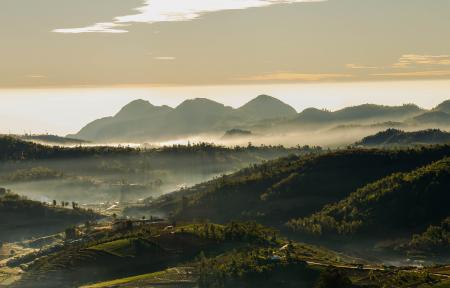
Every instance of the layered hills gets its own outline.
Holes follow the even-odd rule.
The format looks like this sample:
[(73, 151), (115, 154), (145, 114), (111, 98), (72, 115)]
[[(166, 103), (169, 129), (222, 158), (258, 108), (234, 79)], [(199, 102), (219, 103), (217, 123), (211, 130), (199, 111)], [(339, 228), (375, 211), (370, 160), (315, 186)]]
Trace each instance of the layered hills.
[(388, 106), (368, 104), (345, 108), (337, 111), (320, 110), (315, 108), (308, 108), (298, 114), (292, 107), (273, 97), (266, 95), (260, 95), (237, 109), (203, 98), (199, 98), (187, 100), (174, 108), (166, 106), (155, 106), (145, 100), (136, 100), (123, 107), (116, 115), (95, 120), (84, 127), (77, 133), (68, 137), (90, 141), (103, 142), (156, 141), (174, 139), (182, 137), (215, 133), (221, 135), (227, 130), (236, 129), (241, 129), (260, 132), (282, 133), (288, 131), (316, 128), (332, 127), (339, 125), (377, 125), (390, 127), (390, 123), (403, 123), (410, 126), (431, 126), (444, 127), (450, 125), (450, 116), (448, 112), (448, 101), (442, 103), (432, 110), (426, 110), (412, 104), (397, 106)]
[(199, 219), (204, 218), (221, 223), (230, 221), (234, 219), (245, 220), (253, 220), (280, 228), (289, 220), (308, 216), (315, 212), (319, 211), (326, 205), (342, 200), (358, 189), (394, 173), (407, 172), (441, 159), (450, 154), (450, 146), (438, 146), (418, 149), (394, 150), (390, 151), (378, 150), (350, 149), (309, 156), (292, 156), (250, 167), (235, 173), (176, 192), (165, 195), (154, 201), (145, 208), (138, 208), (143, 212), (171, 215), (176, 219)]

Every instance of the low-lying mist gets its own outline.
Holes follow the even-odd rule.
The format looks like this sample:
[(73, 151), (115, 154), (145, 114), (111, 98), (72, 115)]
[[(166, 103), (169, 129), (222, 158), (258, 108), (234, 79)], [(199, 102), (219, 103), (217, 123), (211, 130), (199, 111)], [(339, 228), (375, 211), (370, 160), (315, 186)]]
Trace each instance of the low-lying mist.
[(252, 146), (228, 148), (209, 144), (197, 144), (199, 145), (176, 146), (154, 149), (139, 149), (120, 155), (90, 155), (84, 157), (7, 161), (0, 164), (0, 187), (5, 187), (21, 195), (25, 195), (31, 199), (48, 202), (57, 201), (75, 201), (83, 204), (105, 202), (133, 202), (151, 197), (156, 197), (197, 183), (206, 181), (220, 175), (233, 172), (252, 164), (292, 154), (309, 153), (313, 150), (308, 147), (302, 147), (290, 149), (282, 147), (258, 147)]

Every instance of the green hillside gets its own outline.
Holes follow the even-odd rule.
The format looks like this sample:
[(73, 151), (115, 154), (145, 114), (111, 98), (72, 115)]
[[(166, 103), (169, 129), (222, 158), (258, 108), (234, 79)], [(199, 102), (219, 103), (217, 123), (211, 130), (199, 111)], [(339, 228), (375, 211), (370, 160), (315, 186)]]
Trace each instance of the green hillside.
[(334, 204), (328, 205), (319, 212), (308, 217), (289, 221), (289, 225), (293, 230), (321, 235), (353, 235), (367, 236), (374, 239), (409, 233), (416, 231), (423, 231), (428, 225), (438, 223), (449, 215), (448, 204), (450, 200), (450, 194), (448, 189), (450, 185), (450, 158), (445, 158), (410, 172), (396, 173), (360, 188), (343, 200)]
[(148, 225), (114, 232), (106, 231), (87, 234), (82, 241), (66, 245), (60, 250), (32, 262), (14, 287), (78, 287), (82, 285), (93, 288), (108, 287), (153, 287), (157, 286), (178, 287), (296, 287), (312, 288), (351, 287), (415, 287), (420, 284), (427, 288), (444, 281), (440, 277), (428, 275), (422, 271), (387, 268), (381, 265), (368, 263), (324, 248), (288, 240), (282, 237), (272, 229), (253, 223), (232, 222), (226, 225), (185, 223), (170, 230), (157, 225)]
[(440, 224), (436, 225), (430, 225), (424, 232), (419, 234), (415, 234), (409, 242), (399, 247), (400, 250), (404, 250), (410, 253), (415, 253), (432, 254), (436, 256), (444, 257), (448, 257), (450, 253), (450, 217), (446, 217)]
[(16, 241), (32, 237), (47, 235), (61, 231), (70, 226), (98, 218), (99, 215), (87, 210), (78, 208), (74, 209), (62, 208), (55, 207), (35, 201), (30, 200), (12, 193), (7, 193), (3, 196), (0, 195), (0, 219), (3, 219), (0, 223), (0, 241)]
[(170, 215), (176, 219), (209, 219), (215, 222), (223, 223), (234, 219), (249, 220), (255, 220), (278, 227), (283, 227), (284, 223), (291, 219), (307, 216), (320, 210), (323, 206), (343, 199), (361, 187), (397, 172), (407, 172), (450, 155), (450, 146), (437, 146), (425, 148), (389, 151), (379, 150), (350, 149), (309, 156), (292, 156), (253, 166), (232, 174), (173, 193), (160, 197), (146, 207), (136, 209), (144, 213), (150, 213)]

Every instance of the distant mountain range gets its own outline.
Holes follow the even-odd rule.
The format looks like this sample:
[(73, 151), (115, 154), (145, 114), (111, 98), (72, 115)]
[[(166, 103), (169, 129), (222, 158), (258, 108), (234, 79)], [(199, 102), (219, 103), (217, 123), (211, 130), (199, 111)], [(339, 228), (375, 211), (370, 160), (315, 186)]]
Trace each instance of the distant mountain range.
[(268, 130), (275, 131), (284, 131), (292, 129), (304, 129), (346, 124), (373, 125), (377, 123), (404, 123), (408, 125), (436, 125), (441, 126), (450, 125), (450, 101), (445, 101), (432, 110), (426, 110), (412, 104), (394, 107), (370, 104), (349, 107), (333, 112), (311, 108), (306, 109), (300, 113), (290, 106), (275, 98), (267, 95), (261, 95), (236, 109), (205, 98), (198, 98), (185, 101), (175, 108), (164, 106), (155, 106), (145, 100), (136, 100), (123, 107), (116, 115), (95, 120), (84, 127), (77, 133), (67, 137), (89, 141), (104, 142), (110, 142), (167, 140), (181, 137), (211, 133), (223, 134), (226, 130), (237, 129), (242, 129), (260, 132)]
[(315, 124), (315, 125), (327, 123), (341, 123), (358, 121), (368, 122), (372, 122), (375, 120), (381, 120), (388, 119), (391, 121), (402, 121), (414, 116), (418, 115), (426, 111), (415, 105), (410, 104), (401, 106), (394, 106), (394, 107), (369, 104), (358, 105), (360, 106), (349, 107), (333, 112), (313, 108), (309, 108), (300, 113), (298, 117), (294, 120), (298, 123), (307, 124)]

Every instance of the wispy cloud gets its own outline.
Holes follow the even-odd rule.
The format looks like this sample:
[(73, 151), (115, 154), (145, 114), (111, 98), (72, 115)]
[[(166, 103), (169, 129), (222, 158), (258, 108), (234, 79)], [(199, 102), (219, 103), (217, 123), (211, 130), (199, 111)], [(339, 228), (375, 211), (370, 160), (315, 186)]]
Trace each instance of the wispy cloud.
[(175, 58), (177, 57), (169, 56), (160, 56), (158, 57), (154, 57), (155, 60), (162, 60), (169, 61), (177, 59)]
[(450, 70), (435, 70), (433, 71), (424, 71), (404, 72), (398, 72), (386, 73), (370, 74), (373, 76), (394, 77), (443, 77), (450, 76)]
[(246, 9), (250, 8), (263, 7), (280, 4), (284, 4), (308, 2), (322, 2), (328, 0), (146, 0), (144, 6), (136, 8), (137, 13), (135, 14), (115, 17), (113, 21), (104, 23), (97, 23), (90, 26), (78, 28), (72, 28), (56, 29), (52, 32), (65, 33), (124, 33), (128, 30), (118, 29), (114, 28), (133, 23), (149, 23), (179, 21), (188, 21), (196, 19), (206, 13), (228, 10)]
[(236, 79), (242, 81), (314, 81), (329, 80), (333, 80), (350, 78), (354, 76), (350, 74), (313, 74), (301, 73), (279, 72), (281, 73), (276, 73), (259, 75), (247, 77), (243, 77)]
[(346, 67), (350, 69), (377, 69), (378, 67), (373, 66), (369, 66), (357, 64), (346, 64)]
[(80, 28), (71, 28), (57, 29), (53, 30), (53, 32), (62, 33), (72, 34), (87, 33), (126, 33), (129, 31), (122, 29), (117, 29), (115, 28), (127, 26), (129, 25), (109, 22), (105, 22), (103, 23), (97, 23), (91, 26), (84, 27)]
[(33, 74), (31, 75), (27, 75), (28, 78), (39, 79), (46, 78), (46, 77), (45, 75)]
[(450, 55), (424, 55), (410, 54), (406, 54), (401, 56), (399, 60), (391, 67), (396, 68), (406, 68), (423, 65), (450, 65)]

